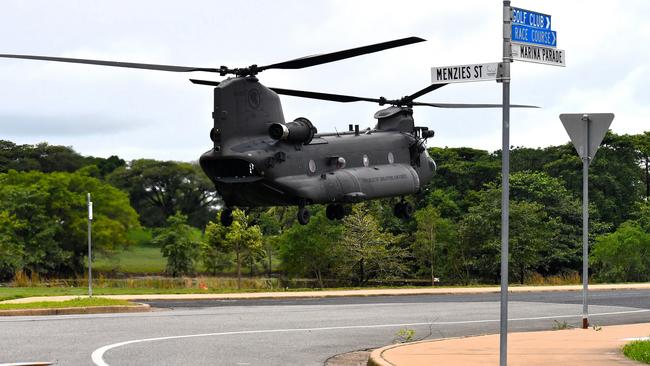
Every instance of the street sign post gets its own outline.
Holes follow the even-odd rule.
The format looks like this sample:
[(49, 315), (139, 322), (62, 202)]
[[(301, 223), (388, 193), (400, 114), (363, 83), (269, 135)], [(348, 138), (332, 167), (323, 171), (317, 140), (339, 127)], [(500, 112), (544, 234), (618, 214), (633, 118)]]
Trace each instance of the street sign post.
[(502, 183), (501, 238), (501, 264), (500, 273), (501, 277), (500, 328), (500, 355), (499, 362), (500, 366), (507, 366), (508, 299), (509, 231), (509, 201), (510, 141), (509, 137), (510, 119), (510, 64), (513, 60), (517, 60), (561, 66), (565, 66), (565, 51), (555, 49), (557, 42), (557, 33), (551, 29), (551, 16), (545, 14), (510, 6), (510, 0), (503, 0), (503, 55), (502, 70), (499, 81), (503, 82), (502, 145)]
[(431, 72), (432, 84), (466, 82), (496, 80), (498, 79), (499, 63), (485, 63), (481, 64), (474, 64), (439, 67), (431, 67)]
[(559, 117), (567, 132), (576, 150), (583, 161), (583, 272), (583, 319), (582, 324), (584, 329), (588, 328), (589, 324), (588, 319), (588, 222), (589, 218), (588, 213), (588, 168), (596, 153), (614, 117), (613, 113), (589, 113), (585, 114), (561, 114)]
[(512, 17), (510, 4), (510, 0), (503, 0), (503, 55), (502, 102), (502, 184), (501, 207), (501, 233), (500, 284), (500, 366), (507, 366), (507, 345), (508, 323), (509, 245), (509, 174), (510, 124), (510, 63), (512, 62), (511, 47), (511, 27)]
[(88, 293), (89, 297), (92, 297), (92, 243), (91, 239), (92, 235), (91, 232), (92, 228), (93, 212), (93, 204), (91, 200), (91, 194), (87, 192), (88, 221), (87, 225), (88, 245)]

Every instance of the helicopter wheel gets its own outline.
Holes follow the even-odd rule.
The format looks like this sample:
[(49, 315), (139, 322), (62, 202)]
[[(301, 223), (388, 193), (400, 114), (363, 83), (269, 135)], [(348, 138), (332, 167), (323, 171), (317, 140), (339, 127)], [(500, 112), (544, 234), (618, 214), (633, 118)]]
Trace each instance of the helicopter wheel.
[(330, 220), (341, 220), (345, 217), (346, 213), (345, 207), (341, 204), (333, 203), (334, 204), (329, 204), (326, 208), (326, 217)]
[(225, 227), (229, 227), (232, 223), (233, 222), (232, 209), (228, 208), (224, 208), (221, 213), (220, 220), (221, 224)]
[(305, 225), (309, 223), (310, 217), (311, 216), (310, 212), (306, 207), (302, 206), (300, 206), (298, 210), (297, 217), (298, 221), (301, 225)]
[(411, 218), (414, 212), (414, 210), (413, 206), (409, 203), (405, 201), (399, 201), (394, 207), (394, 215), (399, 218), (405, 220), (407, 220)]
[(336, 219), (341, 220), (346, 216), (346, 208), (342, 205), (337, 203), (335, 211), (336, 215)]
[(328, 204), (326, 208), (326, 216), (329, 220), (333, 220), (337, 219), (337, 204)]

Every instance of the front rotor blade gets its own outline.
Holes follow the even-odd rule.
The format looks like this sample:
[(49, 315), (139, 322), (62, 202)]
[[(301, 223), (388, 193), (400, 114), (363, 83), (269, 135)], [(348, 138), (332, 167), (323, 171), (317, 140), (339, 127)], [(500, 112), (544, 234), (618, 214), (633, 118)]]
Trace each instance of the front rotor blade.
[(149, 64), (98, 60), (86, 59), (55, 57), (30, 55), (0, 54), (0, 57), (6, 58), (27, 59), (34, 60), (51, 61), (71, 63), (86, 64), (117, 67), (154, 70), (164, 71), (179, 72), (205, 71), (208, 72), (219, 72), (219, 69), (211, 68), (189, 67), (183, 66), (167, 65)]
[(379, 99), (344, 95), (307, 91), (276, 88), (269, 88), (279, 94), (306, 98), (323, 100), (341, 102), (345, 103), (350, 102), (365, 101), (377, 103), (383, 102)]
[(260, 71), (268, 69), (299, 69), (313, 66), (345, 59), (388, 49), (425, 41), (424, 39), (417, 37), (410, 37), (401, 39), (351, 49), (350, 49), (324, 54), (314, 55), (287, 61), (259, 67)]
[[(442, 108), (501, 108), (504, 106), (501, 104), (482, 104), (460, 103), (431, 103), (417, 102), (413, 102), (413, 106), (428, 106)], [(539, 106), (527, 105), (521, 105), (513, 104), (509, 107), (516, 108), (540, 108)]]
[(413, 101), (417, 98), (444, 86), (448, 84), (432, 84), (427, 87), (405, 98), (409, 100), (409, 101)]

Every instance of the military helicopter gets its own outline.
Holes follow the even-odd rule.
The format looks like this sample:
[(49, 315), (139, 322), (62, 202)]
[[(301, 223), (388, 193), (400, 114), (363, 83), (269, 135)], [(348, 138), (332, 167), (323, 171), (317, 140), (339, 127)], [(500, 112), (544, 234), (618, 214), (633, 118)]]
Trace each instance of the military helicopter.
[[(499, 108), (501, 104), (456, 104), (416, 102), (415, 99), (447, 84), (434, 84), (401, 99), (374, 98), (267, 87), (258, 82), (257, 73), (272, 69), (300, 69), (425, 41), (417, 37), (409, 37), (386, 42), (329, 53), (310, 56), (263, 66), (253, 65), (241, 68), (220, 67), (216, 68), (178, 66), (29, 55), (0, 54), (0, 57), (63, 62), (176, 72), (213, 72), (221, 76), (234, 75), (222, 81), (190, 80), (196, 84), (214, 86), (214, 108), (212, 115), (214, 126), (209, 133), (214, 146), (202, 155), (199, 161), (203, 170), (215, 185), (225, 203), (220, 222), (225, 226), (232, 224), (232, 207), (298, 206), (297, 218), (300, 224), (308, 224), (310, 217), (309, 204), (327, 204), (326, 215), (330, 220), (341, 219), (346, 215), (346, 204), (386, 197), (402, 197), (394, 207), (394, 214), (401, 219), (409, 218), (414, 209), (403, 197), (417, 192), (434, 176), (436, 164), (426, 151), (425, 142), (435, 134), (426, 127), (415, 127), (412, 106), (426, 106), (444, 108)], [(339, 102), (371, 102), (389, 106), (375, 113), (376, 127), (361, 131), (358, 125), (349, 125), (349, 131), (318, 133), (310, 119), (301, 117), (289, 122), (285, 120), (278, 94)], [(513, 107), (535, 107), (514, 104)]]

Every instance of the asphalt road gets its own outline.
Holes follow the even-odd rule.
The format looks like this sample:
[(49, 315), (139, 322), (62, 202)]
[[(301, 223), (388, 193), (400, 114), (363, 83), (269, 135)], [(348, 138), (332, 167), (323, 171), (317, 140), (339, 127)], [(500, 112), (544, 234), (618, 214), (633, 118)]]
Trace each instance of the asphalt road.
[[(62, 365), (322, 365), (330, 356), (354, 350), (380, 347), (394, 342), (400, 329), (415, 330), (415, 338), (435, 338), (494, 333), (499, 329), (499, 294), (479, 295), (390, 296), (311, 299), (149, 302), (162, 310), (146, 313), (0, 318), (0, 362), (55, 361)], [(510, 331), (550, 330), (557, 321), (577, 326), (581, 321), (581, 292), (550, 292), (510, 294)], [(592, 291), (590, 302), (591, 322), (599, 325), (650, 322), (650, 291)]]

